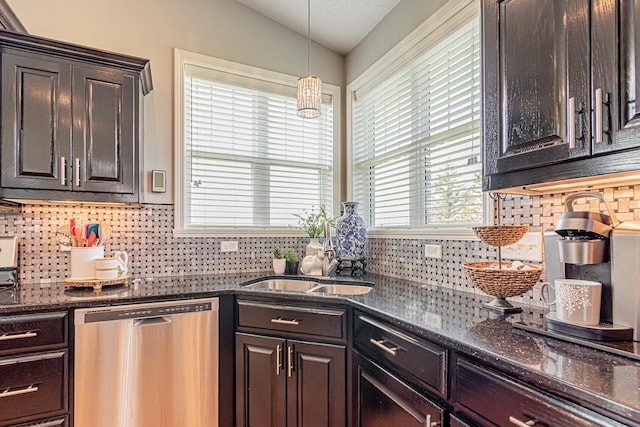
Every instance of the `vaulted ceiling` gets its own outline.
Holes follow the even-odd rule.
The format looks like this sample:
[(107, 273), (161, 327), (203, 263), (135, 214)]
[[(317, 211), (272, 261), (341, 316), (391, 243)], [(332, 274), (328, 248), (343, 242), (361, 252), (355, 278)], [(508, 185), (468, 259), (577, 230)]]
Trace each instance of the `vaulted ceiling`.
[[(351, 51), (401, 0), (311, 0), (310, 36), (312, 40), (336, 52), (344, 55)], [(240, 3), (294, 31), (306, 37), (307, 33), (307, 0), (235, 0)]]

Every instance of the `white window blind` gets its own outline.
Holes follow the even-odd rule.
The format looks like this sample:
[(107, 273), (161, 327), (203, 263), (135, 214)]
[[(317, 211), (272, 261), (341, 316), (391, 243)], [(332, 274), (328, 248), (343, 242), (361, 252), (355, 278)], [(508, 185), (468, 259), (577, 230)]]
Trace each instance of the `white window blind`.
[(370, 226), (379, 227), (396, 226), (407, 227), (478, 223), (482, 222), (483, 202), (481, 187), (480, 71), (480, 26), (478, 14), (475, 10), (468, 17), (448, 20), (440, 31), (422, 40), (415, 53), (400, 66), (394, 62), (392, 70), (376, 70), (375, 75), (386, 77), (371, 80), (355, 90), (355, 96), (352, 102), (352, 178), (353, 198), (361, 203), (360, 211)]
[(325, 96), (321, 118), (307, 121), (297, 116), (295, 86), (269, 81), (246, 73), (238, 74), (203, 68), (197, 65), (185, 65), (184, 70), (184, 181), (183, 196), (185, 228), (230, 227), (285, 227), (296, 222), (295, 214), (324, 204), (330, 213), (333, 207), (334, 143), (333, 105), (330, 96)]

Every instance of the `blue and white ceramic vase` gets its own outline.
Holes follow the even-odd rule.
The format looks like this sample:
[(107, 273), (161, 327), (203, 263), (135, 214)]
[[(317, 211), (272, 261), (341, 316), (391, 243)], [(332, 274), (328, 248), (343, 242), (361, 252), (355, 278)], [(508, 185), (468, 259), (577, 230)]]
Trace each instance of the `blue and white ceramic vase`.
[(342, 217), (337, 220), (336, 227), (336, 244), (338, 257), (343, 260), (348, 259), (356, 260), (364, 257), (364, 253), (366, 233), (366, 223), (356, 212), (358, 202), (342, 202), (344, 209), (344, 213)]

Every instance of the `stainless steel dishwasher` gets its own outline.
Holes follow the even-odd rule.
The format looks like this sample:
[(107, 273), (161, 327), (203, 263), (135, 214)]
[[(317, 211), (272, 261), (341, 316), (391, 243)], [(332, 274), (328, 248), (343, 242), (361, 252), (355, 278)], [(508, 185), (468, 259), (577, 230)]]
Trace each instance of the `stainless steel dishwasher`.
[(74, 399), (74, 427), (206, 427), (218, 426), (218, 298), (81, 309), (75, 310)]

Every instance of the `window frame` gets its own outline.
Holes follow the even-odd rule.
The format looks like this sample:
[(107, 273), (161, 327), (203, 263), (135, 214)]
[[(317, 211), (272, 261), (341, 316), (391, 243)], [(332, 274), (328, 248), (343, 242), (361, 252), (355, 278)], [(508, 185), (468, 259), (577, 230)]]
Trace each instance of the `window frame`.
[[(296, 88), (298, 77), (280, 73), (180, 49), (174, 48), (174, 188), (174, 237), (207, 237), (226, 236), (249, 237), (280, 237), (305, 236), (304, 232), (296, 228), (277, 226), (227, 226), (205, 227), (185, 227), (185, 137), (184, 78), (186, 65), (201, 67), (262, 80)], [(330, 94), (333, 111), (333, 183), (332, 208), (335, 215), (339, 213), (339, 197), (341, 186), (341, 147), (340, 140), (341, 118), (341, 95), (339, 86), (323, 82), (322, 87), (323, 94)], [(297, 224), (296, 218), (292, 215), (291, 225)]]
[[(346, 148), (345, 152), (346, 174), (346, 193), (349, 199), (353, 200), (353, 104), (357, 91), (374, 85), (410, 62), (425, 49), (425, 45), (434, 45), (427, 43), (428, 39), (440, 40), (450, 33), (451, 25), (456, 25), (474, 15), (480, 16), (480, 2), (476, 0), (449, 1), (351, 82), (346, 87)], [(483, 225), (489, 223), (491, 208), (491, 199), (483, 193), (482, 212), (483, 221), (476, 224), (437, 225), (405, 226), (380, 226), (367, 228), (367, 237), (384, 238), (405, 238), (409, 237), (450, 240), (478, 240), (470, 227), (476, 225)], [(454, 24), (447, 24), (450, 20)]]

